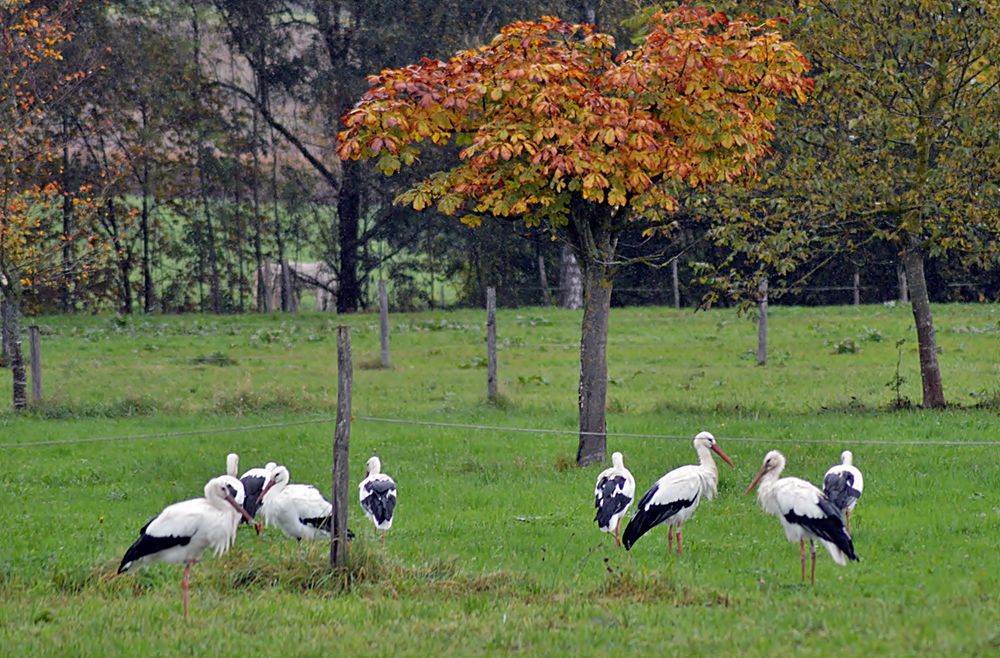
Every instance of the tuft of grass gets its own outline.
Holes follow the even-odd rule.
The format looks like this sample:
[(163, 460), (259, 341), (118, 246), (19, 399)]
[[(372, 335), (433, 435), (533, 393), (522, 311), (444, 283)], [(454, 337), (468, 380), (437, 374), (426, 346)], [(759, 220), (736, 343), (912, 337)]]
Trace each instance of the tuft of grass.
[[(242, 416), (254, 414), (304, 412), (323, 406), (317, 403), (318, 396), (303, 389), (291, 390), (284, 388), (272, 387), (262, 390), (256, 389), (250, 382), (246, 381), (233, 390), (223, 390), (214, 394), (212, 408), (214, 412), (227, 415)], [(326, 408), (335, 408), (335, 400), (332, 407), (328, 402)]]
[(719, 606), (728, 608), (734, 604), (732, 595), (712, 588), (702, 587), (681, 583), (673, 571), (645, 571), (629, 563), (617, 568), (610, 564), (610, 558), (603, 559), (606, 576), (603, 581), (592, 590), (593, 595), (613, 599), (623, 599), (638, 603), (652, 603), (674, 607), (708, 607)]
[(198, 355), (189, 359), (189, 362), (194, 365), (211, 365), (219, 367), (225, 367), (237, 365), (237, 360), (221, 352), (218, 351), (203, 355)]
[(847, 337), (833, 344), (833, 354), (858, 354), (861, 350), (860, 346), (854, 339)]
[(357, 367), (362, 370), (392, 370), (393, 368), (391, 364), (388, 368), (384, 368), (381, 361), (381, 356), (376, 358), (371, 358), (363, 359), (357, 362)]
[[(105, 418), (110, 419), (152, 416), (175, 408), (150, 395), (140, 395), (138, 396), (127, 396), (106, 401), (90, 403), (59, 397), (48, 398), (32, 404), (21, 415), (25, 417), (32, 417), (41, 420), (63, 420)], [(0, 413), (0, 418), (5, 414)]]
[(553, 464), (554, 470), (558, 473), (565, 473), (577, 469), (576, 461), (573, 457), (567, 454), (560, 454), (555, 457)]

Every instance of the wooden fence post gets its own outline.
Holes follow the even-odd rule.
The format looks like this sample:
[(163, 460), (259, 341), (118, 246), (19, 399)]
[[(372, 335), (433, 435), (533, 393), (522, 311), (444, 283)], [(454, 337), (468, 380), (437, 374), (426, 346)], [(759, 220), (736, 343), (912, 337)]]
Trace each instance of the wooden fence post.
[(487, 362), (488, 370), (487, 376), (488, 398), (489, 402), (495, 402), (497, 398), (497, 369), (496, 346), (496, 299), (494, 287), (487, 287), (487, 344), (488, 358)]
[(40, 339), (40, 333), (38, 325), (30, 325), (29, 330), (30, 356), (31, 364), (32, 386), (32, 403), (40, 403), (42, 399), (42, 373)]
[(859, 271), (855, 270), (853, 277), (853, 306), (860, 306), (860, 275)]
[(350, 326), (338, 326), (337, 332), (338, 384), (338, 398), (336, 422), (333, 446), (332, 473), (332, 508), (330, 562), (332, 568), (343, 567), (346, 563), (348, 545), (347, 540), (348, 481), (349, 475), (349, 447), (351, 412), (352, 368)]
[(389, 342), (389, 327), (388, 302), (385, 281), (380, 279), (378, 285), (379, 304), (380, 316), (381, 344), (381, 368), (386, 369), (391, 367), (390, 361)]
[(766, 365), (768, 348), (768, 298), (767, 294), (768, 286), (768, 281), (765, 277), (759, 284), (758, 289), (758, 335), (757, 364), (760, 366)]
[(672, 290), (673, 292), (673, 303), (675, 308), (679, 308), (680, 304), (679, 287), (678, 267), (676, 258), (671, 261)]

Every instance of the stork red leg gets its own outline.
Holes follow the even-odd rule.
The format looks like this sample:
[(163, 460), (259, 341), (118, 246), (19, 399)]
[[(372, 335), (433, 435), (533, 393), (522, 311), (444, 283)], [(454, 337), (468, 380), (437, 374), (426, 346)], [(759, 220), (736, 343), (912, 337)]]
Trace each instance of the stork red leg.
[(186, 562), (186, 564), (182, 580), (182, 592), (183, 612), (184, 618), (188, 618), (188, 579), (191, 566), (196, 562), (192, 561)]
[(815, 584), (815, 577), (816, 555), (816, 548), (814, 540), (810, 538), (811, 560), (811, 584)]
[(804, 539), (800, 539), (800, 552), (801, 574), (801, 579), (804, 584), (805, 581), (805, 568), (806, 560), (804, 544)]
[(672, 524), (668, 526), (668, 552), (673, 553), (673, 526)]
[(621, 521), (620, 517), (616, 526), (614, 534), (617, 546), (621, 546), (620, 531)]
[(682, 556), (682, 523), (678, 521), (677, 528), (677, 552), (678, 556)]
[(386, 532), (384, 529), (382, 532), (381, 543), (382, 547), (384, 547), (385, 542), (385, 538)]
[(849, 534), (850, 532), (850, 526), (851, 510), (847, 510), (846, 513), (846, 528), (848, 532)]

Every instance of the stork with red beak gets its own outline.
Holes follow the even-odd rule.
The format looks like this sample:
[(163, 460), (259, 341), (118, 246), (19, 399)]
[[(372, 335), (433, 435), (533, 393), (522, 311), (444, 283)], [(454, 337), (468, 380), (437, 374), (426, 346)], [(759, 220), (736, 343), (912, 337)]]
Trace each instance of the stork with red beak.
[(733, 463), (718, 445), (714, 436), (706, 430), (694, 437), (693, 445), (700, 459), (700, 464), (683, 466), (666, 473), (646, 492), (638, 504), (636, 513), (629, 522), (623, 535), (623, 543), (627, 551), (642, 536), (657, 525), (668, 524), (668, 548), (673, 551), (674, 524), (677, 528), (677, 554), (682, 555), (682, 524), (693, 516), (702, 498), (712, 499), (717, 492), (718, 472), (711, 452), (716, 454), (732, 467)]
[(241, 516), (253, 525), (253, 520), (242, 506), (244, 491), (241, 482), (234, 477), (226, 475), (212, 479), (205, 486), (204, 497), (184, 501), (168, 506), (141, 529), (139, 538), (127, 549), (118, 569), (118, 575), (150, 562), (161, 562), (186, 565), (182, 582), (183, 616), (188, 615), (188, 579), (191, 568), (207, 548), (212, 548), (217, 556), (225, 553), (234, 543), (238, 524)]
[(848, 559), (858, 561), (851, 537), (845, 528), (841, 510), (826, 497), (823, 492), (809, 482), (793, 477), (779, 478), (787, 462), (781, 452), (772, 449), (765, 457), (762, 468), (744, 493), (748, 494), (759, 485), (757, 498), (764, 512), (777, 516), (790, 542), (799, 541), (800, 547), (801, 579), (805, 583), (805, 554), (804, 539), (809, 538), (812, 559), (811, 566), (811, 582), (815, 583), (816, 548), (815, 541), (819, 541), (826, 547), (832, 558), (838, 565), (845, 566)]
[(268, 526), (277, 526), (286, 536), (300, 540), (310, 540), (330, 537), (332, 514), (332, 504), (312, 485), (290, 483), (290, 472), (284, 465), (278, 465), (269, 471), (268, 479), (258, 498), (260, 509)]

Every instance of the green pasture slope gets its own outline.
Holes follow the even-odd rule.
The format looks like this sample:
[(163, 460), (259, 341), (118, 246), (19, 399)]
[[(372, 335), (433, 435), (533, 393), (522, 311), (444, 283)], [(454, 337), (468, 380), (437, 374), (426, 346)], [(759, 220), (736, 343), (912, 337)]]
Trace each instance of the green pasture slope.
[[(25, 416), (0, 418), (0, 656), (334, 655), (351, 656), (521, 655), (852, 656), (998, 656), (1000, 646), (1000, 447), (920, 445), (930, 441), (1000, 441), (1000, 306), (952, 305), (934, 308), (947, 396), (961, 407), (946, 411), (894, 410), (897, 340), (903, 337), (900, 398), (920, 401), (912, 318), (906, 307), (771, 308), (771, 364), (754, 365), (755, 325), (726, 309), (700, 313), (658, 308), (615, 309), (610, 322), (610, 431), (685, 438), (610, 438), (610, 448), (622, 451), (642, 490), (669, 468), (695, 460), (689, 439), (702, 428), (713, 431), (737, 467), (720, 466), (720, 492), (685, 528), (685, 556), (667, 555), (665, 531), (656, 530), (625, 554), (593, 526), (592, 489), (598, 469), (572, 467), (576, 437), (382, 422), (391, 419), (527, 428), (574, 429), (579, 313), (537, 308), (499, 312), (500, 405), (485, 404), (484, 314), (470, 310), (393, 316), (392, 370), (378, 370), (378, 317), (295, 316), (107, 318), (86, 316), (41, 318), (47, 403)], [(335, 325), (343, 321), (353, 326), (355, 369), (351, 478), (356, 482), (373, 450), (400, 485), (397, 518), (382, 551), (356, 503), (349, 523), (356, 533), (348, 579), (333, 578), (324, 569), (326, 545), (299, 546), (268, 529), (260, 542), (244, 527), (234, 550), (221, 558), (208, 557), (193, 570), (190, 620), (180, 618), (180, 568), (157, 566), (128, 577), (108, 578), (141, 526), (168, 503), (199, 495), (206, 480), (223, 471), (226, 452), (238, 451), (244, 468), (273, 459), (289, 466), (293, 479), (329, 488), (329, 458), (336, 393)], [(866, 476), (866, 492), (855, 513), (855, 544), (862, 561), (840, 569), (821, 553), (814, 587), (799, 584), (798, 547), (786, 542), (777, 520), (764, 515), (744, 490), (770, 447), (785, 451), (789, 473), (815, 481), (849, 447)], [(12, 448), (5, 444), (167, 433), (164, 438)], [(0, 398), (9, 400), (9, 375), (5, 371)], [(915, 445), (878, 445), (882, 441), (914, 441)]]

